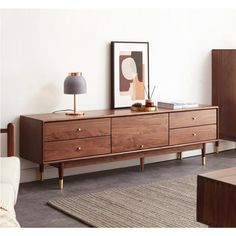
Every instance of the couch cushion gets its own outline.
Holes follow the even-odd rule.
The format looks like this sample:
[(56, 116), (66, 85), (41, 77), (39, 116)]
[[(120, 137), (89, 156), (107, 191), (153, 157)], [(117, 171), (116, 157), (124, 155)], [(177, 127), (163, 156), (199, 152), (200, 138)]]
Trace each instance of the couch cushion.
[(14, 217), (8, 212), (2, 209), (0, 209), (0, 228), (5, 227), (3, 228), (8, 227), (20, 227), (20, 226), (15, 217)]
[(6, 210), (14, 217), (15, 217), (14, 205), (15, 201), (14, 196), (14, 189), (12, 185), (10, 184), (4, 183), (0, 183), (0, 208), (2, 208)]
[(14, 203), (16, 203), (18, 192), (20, 177), (20, 161), (18, 157), (1, 157), (0, 160), (0, 183), (7, 183), (12, 185), (14, 191), (13, 193), (14, 199)]

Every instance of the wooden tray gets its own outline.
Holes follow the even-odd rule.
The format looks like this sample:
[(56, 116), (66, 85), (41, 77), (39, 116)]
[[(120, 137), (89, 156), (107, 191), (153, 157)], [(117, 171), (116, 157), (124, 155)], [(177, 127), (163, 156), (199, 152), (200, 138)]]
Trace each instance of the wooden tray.
[(143, 105), (140, 107), (131, 106), (131, 111), (138, 112), (152, 112), (157, 110), (157, 107), (155, 106), (151, 107), (147, 107)]

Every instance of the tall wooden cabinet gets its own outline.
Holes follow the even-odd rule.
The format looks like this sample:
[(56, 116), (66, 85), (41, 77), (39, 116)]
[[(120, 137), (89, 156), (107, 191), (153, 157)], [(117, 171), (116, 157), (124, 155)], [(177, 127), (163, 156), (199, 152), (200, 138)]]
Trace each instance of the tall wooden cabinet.
[(222, 139), (236, 141), (236, 50), (230, 49), (225, 50), (221, 49), (219, 50), (214, 49), (212, 52), (212, 101), (213, 105), (219, 106), (219, 137)]

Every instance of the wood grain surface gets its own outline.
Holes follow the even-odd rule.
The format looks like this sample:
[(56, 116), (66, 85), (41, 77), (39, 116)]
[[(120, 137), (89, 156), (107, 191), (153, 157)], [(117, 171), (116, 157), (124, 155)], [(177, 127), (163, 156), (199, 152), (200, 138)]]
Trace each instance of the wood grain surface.
[(236, 227), (236, 167), (227, 169), (220, 170), (204, 174), (198, 175), (197, 186), (197, 221), (208, 225), (211, 227)]
[(112, 118), (112, 152), (119, 152), (135, 150), (161, 146), (168, 145), (168, 114), (159, 114), (157, 115), (127, 117)]
[(102, 137), (88, 138), (80, 139), (68, 140), (64, 141), (46, 142), (44, 145), (44, 161), (55, 160), (60, 160), (73, 158), (77, 158), (85, 156), (97, 155), (102, 154), (107, 154), (111, 152), (110, 143), (110, 137), (108, 136), (104, 136)]
[(198, 126), (185, 128), (173, 129), (170, 130), (170, 145), (174, 145), (184, 143), (191, 143), (196, 142), (209, 140), (213, 140), (217, 138), (216, 125), (207, 125), (203, 126)]
[(212, 50), (212, 104), (219, 106), (219, 135), (221, 139), (236, 141), (236, 110), (236, 103), (236, 50)]
[(210, 109), (208, 110), (200, 110), (181, 112), (175, 113), (171, 113), (170, 116), (170, 128), (177, 128), (186, 127), (203, 125), (210, 124), (215, 124), (217, 120), (216, 119), (216, 109)]
[(71, 121), (53, 122), (45, 123), (44, 128), (44, 141), (48, 141), (65, 140), (81, 138), (94, 137), (108, 135), (110, 135), (111, 130), (110, 129), (110, 118), (106, 118), (104, 119), (80, 120), (76, 121)]

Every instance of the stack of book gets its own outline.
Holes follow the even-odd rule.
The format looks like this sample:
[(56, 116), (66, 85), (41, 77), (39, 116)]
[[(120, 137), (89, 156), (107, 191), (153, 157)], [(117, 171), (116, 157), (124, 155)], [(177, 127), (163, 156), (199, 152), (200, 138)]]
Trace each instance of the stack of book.
[(198, 103), (192, 102), (158, 102), (158, 108), (171, 109), (176, 109), (187, 108), (191, 108), (198, 107), (199, 105)]

